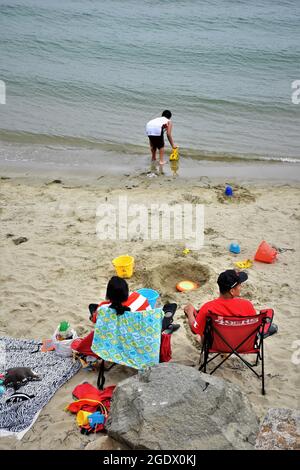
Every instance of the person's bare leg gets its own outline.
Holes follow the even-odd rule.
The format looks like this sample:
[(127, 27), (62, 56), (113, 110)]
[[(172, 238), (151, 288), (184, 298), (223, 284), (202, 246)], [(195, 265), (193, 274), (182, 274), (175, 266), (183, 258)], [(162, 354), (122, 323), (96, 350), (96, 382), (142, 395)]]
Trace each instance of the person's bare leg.
[(150, 172), (151, 171), (153, 173), (155, 173), (157, 170), (158, 163), (157, 160), (151, 160)]
[(164, 160), (164, 147), (160, 148), (162, 149), (159, 149), (160, 162), (158, 163), (161, 165), (163, 165), (167, 162), (165, 161)]
[(152, 158), (152, 162), (155, 161), (156, 161), (156, 147), (155, 149), (150, 145), (151, 152)]

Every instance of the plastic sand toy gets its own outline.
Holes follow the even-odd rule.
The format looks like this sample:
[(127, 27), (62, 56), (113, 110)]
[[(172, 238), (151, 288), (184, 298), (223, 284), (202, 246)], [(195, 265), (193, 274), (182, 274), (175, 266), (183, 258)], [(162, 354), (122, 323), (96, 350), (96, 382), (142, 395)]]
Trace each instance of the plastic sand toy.
[(177, 161), (179, 158), (179, 150), (177, 146), (175, 149), (173, 149), (172, 153), (170, 155), (170, 161)]
[(199, 286), (198, 284), (192, 281), (186, 280), (184, 280), (177, 283), (176, 288), (179, 292), (186, 292), (197, 289)]
[(249, 259), (246, 259), (248, 260), (238, 261), (234, 263), (236, 267), (238, 267), (240, 269), (247, 269), (251, 267), (252, 267), (253, 263), (253, 261)]
[(262, 241), (259, 246), (256, 252), (254, 260), (266, 263), (273, 263), (276, 259), (277, 254), (278, 254), (276, 249), (270, 246), (266, 241)]
[(62, 321), (59, 325), (58, 330), (58, 334), (57, 339), (62, 340), (64, 340), (72, 336), (71, 328), (69, 322), (65, 321)]
[(160, 294), (155, 290), (148, 288), (140, 288), (142, 289), (138, 289), (137, 292), (146, 298), (147, 298), (148, 301), (151, 307), (151, 308), (155, 308), (156, 306), (157, 299), (159, 298)]
[(240, 252), (240, 248), (239, 244), (235, 243), (231, 243), (229, 247), (229, 251), (235, 254), (239, 254)]
[(114, 265), (117, 275), (122, 278), (131, 278), (133, 274), (134, 264), (134, 259), (132, 256), (126, 255), (122, 255), (118, 257), (113, 259), (112, 264)]
[(226, 186), (224, 194), (227, 196), (231, 197), (232, 195), (233, 197), (233, 191), (232, 187), (228, 185), (229, 186)]

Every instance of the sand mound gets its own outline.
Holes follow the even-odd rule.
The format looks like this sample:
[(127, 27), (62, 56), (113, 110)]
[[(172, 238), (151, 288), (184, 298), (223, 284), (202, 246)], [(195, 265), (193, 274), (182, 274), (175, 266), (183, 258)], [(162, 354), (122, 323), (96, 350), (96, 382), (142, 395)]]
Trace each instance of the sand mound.
[(148, 287), (156, 290), (161, 293), (162, 299), (171, 298), (177, 293), (176, 288), (177, 283), (183, 280), (189, 280), (198, 283), (201, 287), (210, 279), (210, 272), (208, 267), (192, 260), (187, 260), (183, 259), (167, 263), (135, 271), (135, 284), (140, 284), (141, 287)]
[(254, 202), (256, 199), (253, 193), (248, 190), (248, 189), (238, 185), (231, 185), (233, 192), (233, 196), (231, 197), (226, 196), (224, 192), (225, 190), (224, 185), (220, 185), (215, 187), (215, 188), (217, 192), (217, 198), (220, 203), (226, 203), (230, 204), (235, 203), (247, 203)]

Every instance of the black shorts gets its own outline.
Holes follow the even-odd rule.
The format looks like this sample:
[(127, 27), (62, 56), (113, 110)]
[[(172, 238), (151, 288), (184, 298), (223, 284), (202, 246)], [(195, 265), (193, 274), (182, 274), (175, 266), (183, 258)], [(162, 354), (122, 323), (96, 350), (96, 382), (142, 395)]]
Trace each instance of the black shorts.
[(163, 148), (164, 146), (164, 136), (162, 135), (158, 135), (160, 136), (149, 136), (148, 135), (151, 146), (154, 150)]

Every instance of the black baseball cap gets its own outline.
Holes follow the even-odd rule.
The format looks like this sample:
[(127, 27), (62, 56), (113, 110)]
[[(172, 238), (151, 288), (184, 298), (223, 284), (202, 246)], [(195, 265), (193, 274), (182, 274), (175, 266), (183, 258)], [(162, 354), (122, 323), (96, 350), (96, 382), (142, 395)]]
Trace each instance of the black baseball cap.
[(226, 270), (219, 275), (217, 282), (219, 286), (221, 292), (228, 292), (237, 285), (242, 283), (245, 282), (248, 278), (248, 276), (246, 272), (242, 271), (239, 272), (234, 270)]

